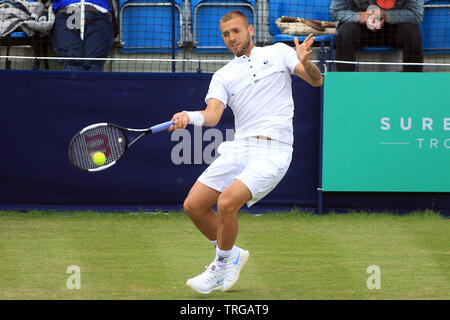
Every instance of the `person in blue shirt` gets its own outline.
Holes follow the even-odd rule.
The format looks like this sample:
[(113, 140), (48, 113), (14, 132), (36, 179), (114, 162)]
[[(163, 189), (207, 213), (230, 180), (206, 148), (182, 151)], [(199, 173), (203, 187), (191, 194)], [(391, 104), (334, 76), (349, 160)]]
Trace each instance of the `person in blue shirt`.
[[(80, 34), (80, 25), (81, 3), (77, 0), (53, 0), (53, 9), (55, 13), (55, 22), (51, 38), (54, 51), (58, 57), (91, 58), (105, 58), (109, 56), (112, 47), (114, 35), (111, 12), (108, 0), (91, 0), (85, 2), (85, 14), (84, 35), (82, 40)], [(91, 60), (61, 59), (64, 70), (87, 71), (103, 71), (105, 60)]]
[[(336, 52), (335, 59), (343, 61), (355, 61), (357, 49), (363, 47), (381, 47), (385, 46), (403, 49), (403, 63), (423, 63), (422, 43), (420, 25), (423, 19), (424, 7), (423, 0), (331, 0), (330, 15), (338, 24), (336, 43)], [(352, 64), (336, 63), (336, 71), (354, 71), (356, 65)], [(422, 65), (403, 65), (403, 72), (422, 72)]]

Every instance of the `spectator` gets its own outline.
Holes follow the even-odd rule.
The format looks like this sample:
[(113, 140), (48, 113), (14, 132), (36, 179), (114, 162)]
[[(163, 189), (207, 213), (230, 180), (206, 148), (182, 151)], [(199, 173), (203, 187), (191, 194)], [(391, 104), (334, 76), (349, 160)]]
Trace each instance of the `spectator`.
[[(330, 15), (338, 24), (336, 47), (336, 60), (349, 61), (356, 61), (356, 49), (363, 47), (386, 46), (403, 49), (403, 63), (423, 63), (422, 43), (420, 26), (422, 22), (424, 9), (422, 0), (331, 0)], [(403, 72), (422, 72), (422, 65), (403, 65)], [(337, 71), (355, 71), (355, 64), (350, 64), (337, 63)]]
[[(84, 36), (81, 40), (80, 28), (81, 3), (77, 0), (53, 0), (53, 9), (56, 15), (52, 38), (53, 49), (58, 57), (105, 58), (109, 56), (113, 44), (114, 32), (110, 7), (108, 0), (91, 0), (85, 3), (85, 13)], [(61, 60), (64, 70), (91, 71), (102, 71), (105, 61), (101, 60), (65, 60)]]

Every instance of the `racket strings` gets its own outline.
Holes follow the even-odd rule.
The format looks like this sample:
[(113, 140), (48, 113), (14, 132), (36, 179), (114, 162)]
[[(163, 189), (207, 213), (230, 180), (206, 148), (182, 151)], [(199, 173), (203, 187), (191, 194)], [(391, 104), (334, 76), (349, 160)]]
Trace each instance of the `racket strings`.
[(82, 132), (74, 138), (71, 144), (70, 153), (71, 159), (74, 164), (79, 167), (86, 170), (99, 168), (101, 167), (93, 162), (93, 157), (95, 153), (100, 152), (104, 153), (106, 157), (106, 161), (101, 166), (106, 166), (119, 159), (124, 154), (126, 147), (126, 137), (120, 129), (107, 125), (101, 125)]

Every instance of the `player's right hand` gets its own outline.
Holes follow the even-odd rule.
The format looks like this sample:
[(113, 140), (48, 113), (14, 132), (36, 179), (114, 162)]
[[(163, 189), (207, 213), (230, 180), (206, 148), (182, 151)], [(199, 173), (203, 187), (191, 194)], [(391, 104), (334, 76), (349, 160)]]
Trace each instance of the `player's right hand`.
[(169, 127), (168, 131), (171, 132), (174, 130), (187, 128), (186, 127), (189, 122), (189, 117), (185, 111), (174, 114), (171, 120), (175, 123)]

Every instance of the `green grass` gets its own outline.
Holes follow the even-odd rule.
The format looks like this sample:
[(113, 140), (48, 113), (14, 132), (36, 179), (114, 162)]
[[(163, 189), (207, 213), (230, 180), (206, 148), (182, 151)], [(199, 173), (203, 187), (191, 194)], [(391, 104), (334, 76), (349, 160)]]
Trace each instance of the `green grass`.
[[(202, 272), (214, 257), (214, 249), (183, 213), (106, 213), (84, 212), (75, 213), (37, 212), (0, 212), (0, 299), (226, 299), (286, 300), (315, 299), (450, 299), (450, 221), (432, 212), (419, 212), (401, 216), (385, 214), (350, 213), (345, 215), (331, 214), (319, 216), (298, 212), (256, 215), (239, 213), (240, 230), (237, 244), (250, 250), (250, 259), (233, 291), (225, 293), (215, 292), (206, 296), (195, 293), (184, 284), (187, 279)], [(73, 264), (81, 267), (81, 289), (68, 290), (66, 269)], [(381, 271), (381, 289), (368, 290), (366, 283), (369, 275), (366, 271), (369, 265), (378, 265)]]

